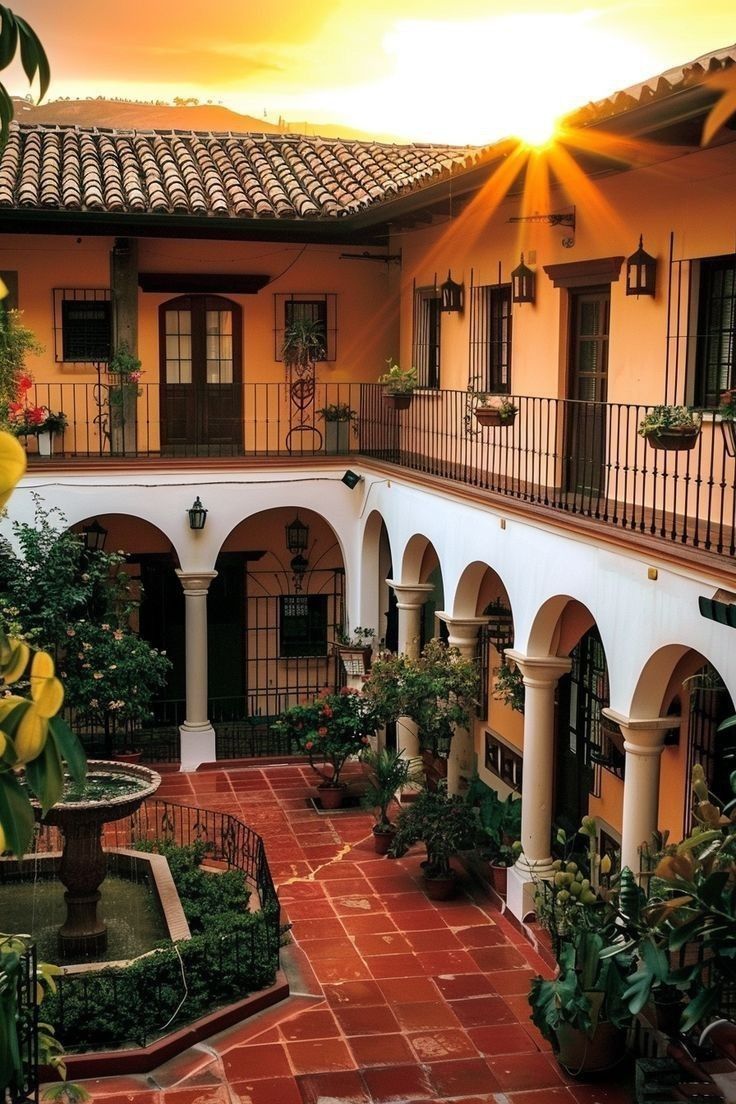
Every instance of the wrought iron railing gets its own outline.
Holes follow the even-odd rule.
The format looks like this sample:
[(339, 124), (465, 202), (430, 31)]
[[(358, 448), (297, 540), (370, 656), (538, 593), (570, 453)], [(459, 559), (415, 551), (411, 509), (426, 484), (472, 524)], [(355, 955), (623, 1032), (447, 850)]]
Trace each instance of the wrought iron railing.
[[(62, 382), (37, 386), (32, 401), (65, 411), (70, 425), (56, 440), (56, 455), (71, 458), (244, 456), (308, 458), (350, 451), (568, 515), (722, 555), (734, 555), (736, 526), (735, 459), (729, 452), (721, 422), (706, 413), (699, 438), (691, 451), (658, 451), (636, 432), (649, 407), (638, 404), (585, 402), (554, 398), (514, 396), (518, 414), (509, 424), (481, 428), (474, 416), (475, 397), (466, 391), (430, 390), (416, 392), (408, 411), (388, 410), (383, 402), (384, 388), (371, 384), (317, 384), (311, 417), (321, 432), (294, 436), (288, 388), (282, 384), (245, 384), (234, 388), (229, 410), (236, 412), (228, 425), (206, 420), (206, 393), (187, 400), (194, 403), (190, 430), (174, 432), (165, 386), (142, 385), (136, 403), (135, 432), (115, 436), (99, 419), (107, 401), (96, 386)], [(354, 433), (344, 422), (342, 439), (328, 441), (317, 411), (331, 404), (345, 404), (358, 415)], [(198, 427), (210, 426), (206, 440)], [(35, 451), (34, 438), (28, 438), (29, 451)]]
[[(242, 872), (258, 899), (261, 911), (253, 916), (253, 923), (241, 930), (208, 932), (139, 960), (127, 967), (64, 975), (57, 979), (57, 993), (44, 1008), (62, 1042), (70, 1049), (116, 1048), (127, 1045), (144, 1046), (167, 1030), (175, 1031), (194, 1018), (272, 983), (279, 965), (280, 929), (280, 906), (267, 861), (263, 840), (240, 820), (228, 813), (173, 804), (162, 800), (148, 800), (131, 817), (105, 826), (106, 847), (133, 847), (141, 841), (167, 840), (183, 847), (200, 841), (208, 846), (207, 859)], [(57, 829), (41, 827), (37, 842), (38, 850), (58, 850), (59, 844)]]
[[(15, 981), (16, 985), (15, 1024), (17, 1047), (17, 1076), (13, 1077), (12, 1083), (0, 1086), (0, 1100), (5, 1104), (39, 1104), (38, 1031), (39, 1013), (36, 990), (37, 982), (37, 962), (35, 945), (31, 944), (20, 956), (19, 968)], [(11, 1044), (7, 1039), (6, 1055)]]

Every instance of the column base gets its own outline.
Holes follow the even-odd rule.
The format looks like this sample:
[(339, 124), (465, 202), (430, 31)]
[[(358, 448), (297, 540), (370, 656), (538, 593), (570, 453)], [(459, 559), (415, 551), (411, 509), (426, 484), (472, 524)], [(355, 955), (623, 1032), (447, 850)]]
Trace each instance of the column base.
[(179, 727), (180, 737), (180, 771), (185, 772), (195, 771), (202, 763), (216, 761), (216, 740), (215, 731), (210, 722), (208, 721), (202, 724), (189, 724), (185, 722)]
[(549, 879), (553, 874), (552, 857), (532, 862), (522, 859), (508, 870), (506, 903), (508, 908), (519, 921), (526, 921), (535, 915), (534, 895), (534, 880)]

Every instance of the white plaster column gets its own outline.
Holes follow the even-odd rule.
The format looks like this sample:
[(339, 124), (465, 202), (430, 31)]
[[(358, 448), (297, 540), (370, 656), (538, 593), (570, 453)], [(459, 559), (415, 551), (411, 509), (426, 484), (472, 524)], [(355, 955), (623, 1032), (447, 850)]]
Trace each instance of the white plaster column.
[[(398, 621), (398, 652), (416, 658), (420, 652), (421, 618), (423, 605), (434, 589), (433, 584), (401, 584), (387, 578), (386, 583), (394, 590), (397, 599)], [(416, 723), (406, 717), (400, 717), (397, 721), (397, 746), (404, 749), (408, 758), (416, 758), (419, 754), (419, 744)]]
[(665, 733), (678, 723), (678, 719), (670, 716), (651, 719), (635, 719), (624, 717), (609, 709), (604, 709), (604, 714), (620, 726), (624, 739), (625, 763), (622, 823), (621, 867), (628, 866), (637, 877), (641, 870), (639, 848), (650, 841), (652, 834), (658, 826), (659, 792), (661, 758)]
[(177, 574), (183, 587), (185, 599), (186, 718), (180, 729), (181, 771), (191, 771), (204, 762), (214, 761), (216, 757), (215, 733), (208, 716), (208, 644), (207, 621), (207, 594), (210, 583), (217, 575), (217, 571), (187, 572), (177, 569)]
[(508, 873), (507, 905), (519, 920), (534, 911), (532, 877), (541, 878), (548, 877), (552, 871), (551, 840), (554, 789), (555, 743), (555, 692), (558, 680), (572, 668), (570, 658), (554, 656), (534, 657), (524, 655), (512, 649), (505, 649), (505, 658), (516, 663), (522, 672), (525, 689), (521, 840), (524, 852)]
[[(475, 766), (475, 748), (473, 736), (473, 721), (471, 717), (469, 728), (456, 728), (453, 734), (448, 761), (448, 793), (457, 794), (468, 780)], [(477, 638), (481, 626), (488, 623), (488, 617), (455, 618), (444, 612), (438, 612), (436, 616), (448, 626), (448, 645), (457, 648), (464, 658), (475, 660), (477, 651)]]

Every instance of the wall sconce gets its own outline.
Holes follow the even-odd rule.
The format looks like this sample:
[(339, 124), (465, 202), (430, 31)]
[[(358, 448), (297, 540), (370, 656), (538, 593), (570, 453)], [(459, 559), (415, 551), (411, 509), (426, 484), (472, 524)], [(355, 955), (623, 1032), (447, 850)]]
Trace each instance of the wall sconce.
[(347, 470), (341, 478), (341, 482), (347, 486), (350, 490), (354, 489), (362, 480), (364, 478), (351, 470)]
[(292, 523), (285, 527), (286, 537), (286, 545), (288, 550), (293, 553), (303, 553), (308, 546), (309, 532), (309, 526), (301, 521), (298, 514)]
[(188, 511), (190, 528), (193, 530), (202, 530), (205, 526), (206, 519), (208, 510), (204, 509), (199, 497), (197, 496), (192, 506)]
[(488, 605), (483, 612), (483, 616), (489, 618), (485, 631), (489, 641), (499, 653), (505, 648), (513, 646), (514, 636), (513, 615), (511, 610), (500, 597)]
[(290, 564), (292, 572), (292, 583), (294, 592), (298, 593), (302, 592), (304, 576), (309, 566), (307, 558), (300, 553), (294, 556), (291, 560)]
[(463, 307), (463, 285), (453, 281), (451, 277), (451, 271), (448, 269), (448, 278), (440, 287), (440, 293), (441, 303), (440, 310), (443, 312), (460, 312)]
[(657, 260), (643, 250), (643, 236), (640, 235), (639, 248), (626, 261), (626, 295), (644, 295), (655, 296)]
[(81, 533), (82, 539), (86, 550), (91, 552), (104, 550), (106, 539), (109, 531), (101, 525), (98, 519), (95, 520), (82, 528)]
[(512, 300), (516, 303), (535, 303), (535, 292), (536, 276), (535, 272), (525, 265), (523, 252), (521, 255), (521, 263), (511, 272), (512, 290)]

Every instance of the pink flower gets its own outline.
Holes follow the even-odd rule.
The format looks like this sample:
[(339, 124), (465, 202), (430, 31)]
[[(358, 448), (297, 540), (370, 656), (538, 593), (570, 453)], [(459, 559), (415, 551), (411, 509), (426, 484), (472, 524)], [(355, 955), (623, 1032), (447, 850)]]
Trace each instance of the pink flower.
[(24, 374), (18, 379), (18, 388), (21, 394), (28, 392), (31, 388), (33, 384), (33, 380), (31, 376)]

